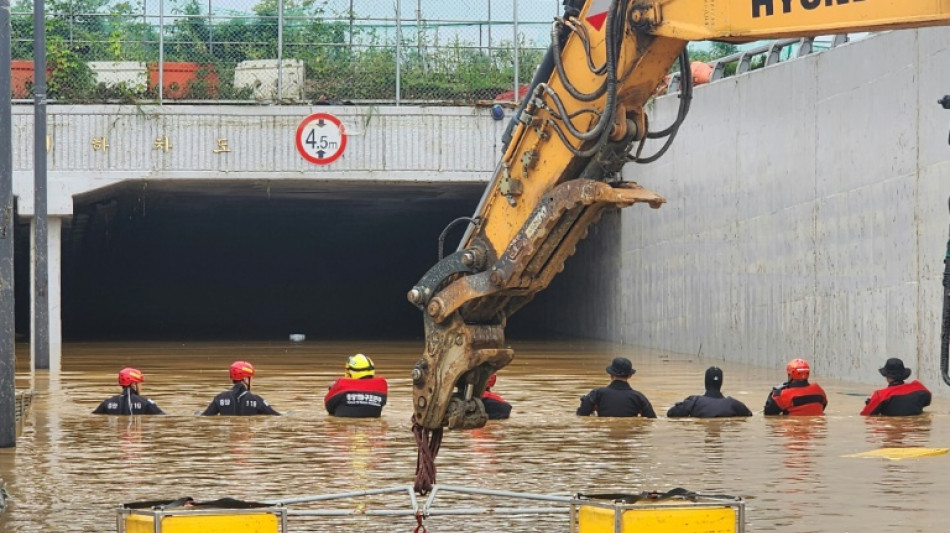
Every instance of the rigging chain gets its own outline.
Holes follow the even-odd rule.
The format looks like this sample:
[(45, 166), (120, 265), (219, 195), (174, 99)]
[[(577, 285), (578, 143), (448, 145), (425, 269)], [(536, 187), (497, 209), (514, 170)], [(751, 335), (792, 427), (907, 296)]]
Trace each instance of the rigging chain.
[(416, 479), (414, 487), (415, 492), (423, 496), (430, 492), (436, 479), (436, 472), (435, 459), (439, 450), (443, 436), (443, 427), (435, 430), (430, 430), (418, 424), (413, 421), (413, 431), (418, 449), (416, 471)]

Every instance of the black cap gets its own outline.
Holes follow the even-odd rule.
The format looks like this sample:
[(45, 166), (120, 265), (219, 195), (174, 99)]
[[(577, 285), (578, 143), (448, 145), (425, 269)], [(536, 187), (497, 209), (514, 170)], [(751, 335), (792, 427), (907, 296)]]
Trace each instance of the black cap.
[(722, 385), (723, 377), (723, 373), (720, 368), (713, 366), (707, 369), (705, 375), (705, 386), (707, 390), (720, 390)]
[(630, 377), (637, 371), (633, 368), (630, 360), (622, 357), (617, 358), (614, 358), (610, 366), (606, 367), (606, 371), (610, 376), (625, 377)]
[(911, 370), (906, 368), (905, 367), (901, 359), (897, 358), (889, 358), (883, 367), (879, 369), (880, 374), (885, 377), (889, 377), (893, 379), (902, 381), (907, 379), (911, 374)]

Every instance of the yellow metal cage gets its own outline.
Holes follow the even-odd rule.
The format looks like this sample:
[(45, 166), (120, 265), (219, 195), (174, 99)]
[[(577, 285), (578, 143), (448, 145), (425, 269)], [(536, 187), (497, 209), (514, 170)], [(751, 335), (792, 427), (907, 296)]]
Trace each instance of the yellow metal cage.
[(584, 498), (574, 498), (571, 503), (571, 533), (744, 533), (744, 501), (740, 498), (729, 499), (721, 498), (706, 498), (699, 496), (691, 499), (672, 498), (660, 501), (642, 500), (631, 503), (620, 501), (600, 501)]
[(287, 533), (287, 508), (275, 507), (244, 509), (189, 509), (180, 507), (172, 509), (136, 509), (120, 508), (117, 512), (117, 533)]

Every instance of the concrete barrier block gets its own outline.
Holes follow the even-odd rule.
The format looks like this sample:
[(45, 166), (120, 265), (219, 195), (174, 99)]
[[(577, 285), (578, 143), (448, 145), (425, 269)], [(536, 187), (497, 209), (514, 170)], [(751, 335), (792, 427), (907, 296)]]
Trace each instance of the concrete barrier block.
[(234, 76), (234, 88), (239, 89), (249, 88), (253, 90), (252, 94), (254, 99), (261, 100), (289, 100), (298, 101), (303, 99), (304, 67), (303, 62), (299, 60), (249, 60), (241, 62), (236, 66)]
[(136, 93), (144, 93), (147, 88), (147, 72), (145, 63), (141, 62), (89, 62), (87, 64), (94, 74), (97, 83), (103, 84), (108, 87), (118, 87), (124, 85), (126, 89)]

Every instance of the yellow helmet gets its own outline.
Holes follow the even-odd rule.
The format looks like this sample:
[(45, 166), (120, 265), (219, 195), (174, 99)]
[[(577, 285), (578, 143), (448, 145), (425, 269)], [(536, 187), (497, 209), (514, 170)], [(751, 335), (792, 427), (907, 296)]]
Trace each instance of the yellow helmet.
[(375, 370), (373, 362), (369, 357), (363, 354), (356, 354), (349, 357), (346, 363), (345, 370), (345, 377), (353, 379), (360, 379), (364, 377), (374, 377), (375, 374)]

